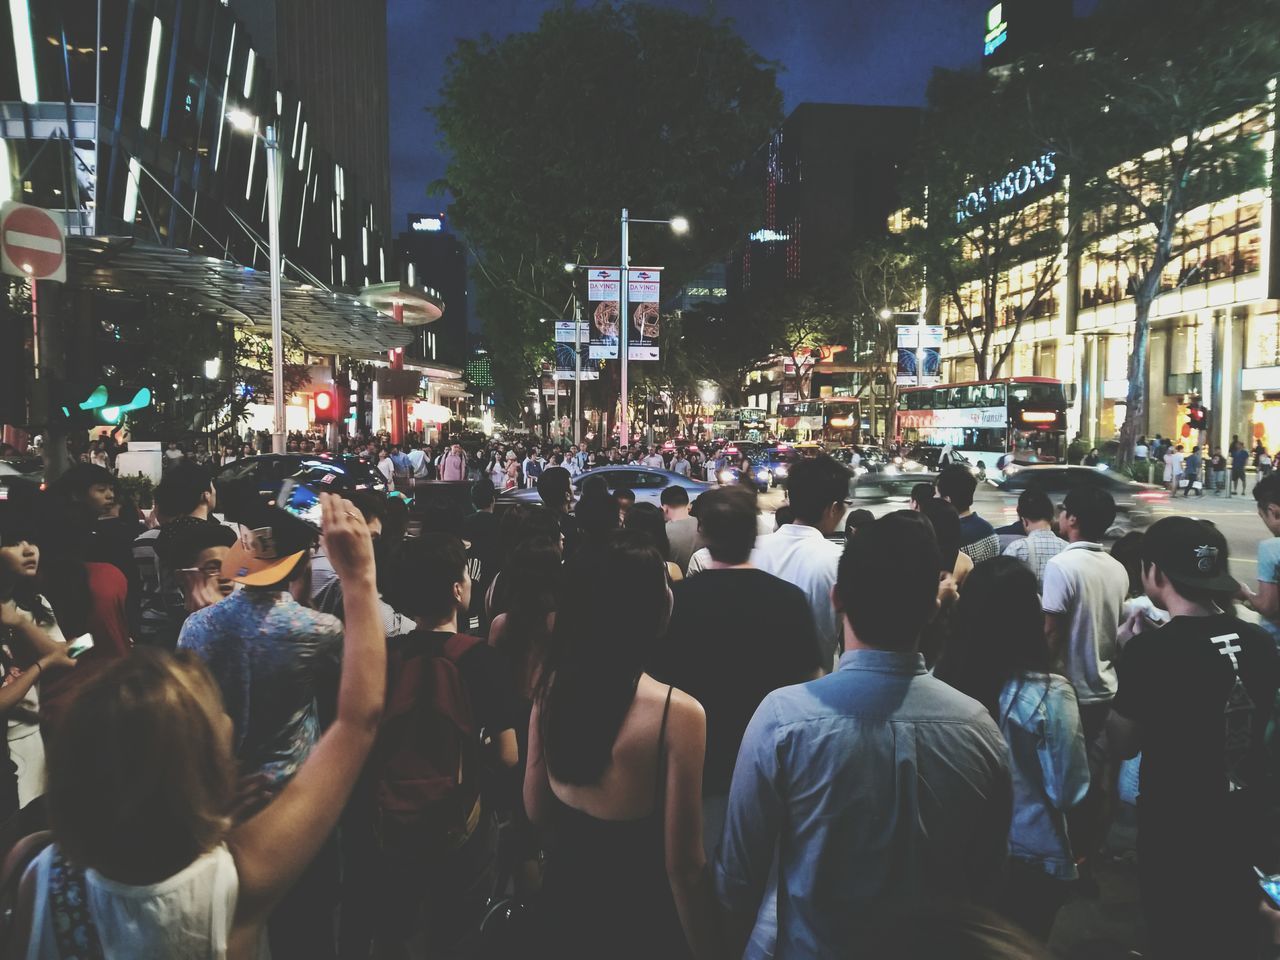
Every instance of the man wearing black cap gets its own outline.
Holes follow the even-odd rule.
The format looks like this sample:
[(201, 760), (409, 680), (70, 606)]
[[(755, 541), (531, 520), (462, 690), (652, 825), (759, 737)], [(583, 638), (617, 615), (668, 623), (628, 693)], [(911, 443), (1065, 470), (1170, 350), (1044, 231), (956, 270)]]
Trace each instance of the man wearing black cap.
[(1150, 623), (1130, 623), (1140, 630), (1122, 651), (1117, 666), (1119, 688), (1107, 730), (1112, 747), (1123, 758), (1141, 754), (1138, 845), (1140, 882), (1151, 957), (1240, 958), (1256, 956), (1256, 929), (1259, 894), (1252, 869), (1255, 864), (1269, 873), (1275, 866), (1265, 818), (1268, 783), (1264, 738), (1280, 680), (1280, 657), (1266, 632), (1222, 611), (1218, 602), (1235, 594), (1240, 587), (1227, 571), (1227, 545), (1221, 533), (1210, 524), (1187, 517), (1166, 517), (1147, 530), (1141, 548), (1145, 595), (1174, 618), (1158, 630)]

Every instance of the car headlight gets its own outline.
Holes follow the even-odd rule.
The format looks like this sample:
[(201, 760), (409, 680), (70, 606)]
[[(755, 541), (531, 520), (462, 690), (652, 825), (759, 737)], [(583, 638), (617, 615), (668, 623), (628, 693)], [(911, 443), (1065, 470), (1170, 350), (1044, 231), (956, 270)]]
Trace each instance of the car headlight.
[(774, 468), (774, 475), (777, 477), (787, 477), (788, 470), (786, 465), (780, 465)]
[(725, 469), (718, 474), (718, 478), (719, 482), (727, 484), (733, 482), (734, 478), (733, 473)]
[(867, 469), (861, 466), (853, 468), (854, 476), (860, 476), (865, 474), (868, 472)]
[(767, 479), (769, 476), (769, 471), (765, 468), (756, 468), (756, 474), (757, 478), (762, 479)]

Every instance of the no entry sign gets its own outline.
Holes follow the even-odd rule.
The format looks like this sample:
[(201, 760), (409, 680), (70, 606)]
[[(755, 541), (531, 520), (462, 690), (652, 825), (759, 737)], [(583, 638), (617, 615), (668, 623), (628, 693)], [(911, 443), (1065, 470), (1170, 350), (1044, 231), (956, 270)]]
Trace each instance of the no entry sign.
[(66, 281), (66, 243), (64, 231), (60, 223), (46, 210), (25, 204), (9, 202), (0, 205), (0, 267), (7, 274), (61, 282)]

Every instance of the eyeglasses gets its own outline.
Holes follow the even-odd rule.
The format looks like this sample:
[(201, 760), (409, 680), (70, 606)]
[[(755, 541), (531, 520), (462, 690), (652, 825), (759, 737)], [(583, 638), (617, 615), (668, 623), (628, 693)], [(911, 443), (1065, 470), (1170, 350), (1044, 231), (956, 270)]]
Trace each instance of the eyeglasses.
[(178, 572), (191, 573), (198, 573), (210, 578), (217, 578), (221, 577), (222, 566), (220, 562), (211, 561), (197, 567), (180, 568)]

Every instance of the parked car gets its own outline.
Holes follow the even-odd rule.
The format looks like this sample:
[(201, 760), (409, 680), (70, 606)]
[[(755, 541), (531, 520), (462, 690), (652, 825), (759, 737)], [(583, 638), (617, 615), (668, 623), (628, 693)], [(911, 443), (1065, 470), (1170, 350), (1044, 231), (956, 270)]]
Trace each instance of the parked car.
[(224, 466), (215, 474), (214, 484), (221, 500), (223, 488), (232, 483), (252, 482), (264, 499), (274, 501), (286, 478), (315, 484), (333, 492), (344, 493), (368, 489), (385, 493), (389, 490), (385, 478), (371, 463), (361, 458), (349, 456), (334, 458), (317, 456), (313, 454), (286, 453), (282, 454), (265, 454), (245, 458)]
[[(1118, 517), (1106, 535), (1111, 538), (1117, 538), (1129, 532), (1143, 530), (1156, 520), (1153, 506), (1168, 502), (1170, 493), (1163, 488), (1130, 480), (1105, 468), (1054, 464), (1037, 465), (1012, 465), (1003, 475), (990, 481), (1002, 498), (1005, 522), (1012, 522), (1016, 517), (1017, 500), (1023, 491), (1033, 486), (1045, 491), (1056, 504), (1060, 505), (1067, 493), (1082, 486), (1097, 486), (1108, 491), (1116, 501)], [(998, 518), (988, 517), (995, 524)]]
[[(709, 483), (688, 478), (666, 470), (635, 465), (609, 465), (584, 472), (572, 480), (576, 500), (581, 494), (583, 483), (589, 478), (598, 476), (604, 479), (610, 492), (623, 488), (631, 489), (635, 493), (637, 502), (648, 502), (659, 506), (662, 490), (669, 486), (676, 485), (686, 488), (691, 502), (714, 485)], [(542, 503), (537, 490), (524, 488), (507, 491), (498, 496), (498, 506), (507, 506), (516, 503)]]

